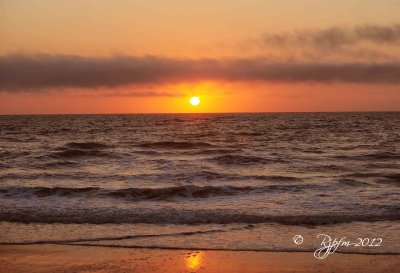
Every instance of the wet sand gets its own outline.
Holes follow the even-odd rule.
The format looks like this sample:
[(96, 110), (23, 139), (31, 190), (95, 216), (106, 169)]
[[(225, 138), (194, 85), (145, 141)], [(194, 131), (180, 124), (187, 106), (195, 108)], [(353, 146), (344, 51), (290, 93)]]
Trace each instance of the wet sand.
[(142, 273), (151, 272), (162, 272), (166, 273), (173, 272), (202, 272), (206, 273), (227, 272), (333, 272), (395, 272), (400, 266), (400, 255), (366, 255), (334, 253), (324, 260), (318, 260), (314, 258), (312, 253), (262, 252), (203, 251), (114, 248), (55, 245), (33, 245), (25, 246), (3, 245), (0, 249), (0, 273), (27, 272), (66, 272), (70, 273), (79, 272), (138, 272)]

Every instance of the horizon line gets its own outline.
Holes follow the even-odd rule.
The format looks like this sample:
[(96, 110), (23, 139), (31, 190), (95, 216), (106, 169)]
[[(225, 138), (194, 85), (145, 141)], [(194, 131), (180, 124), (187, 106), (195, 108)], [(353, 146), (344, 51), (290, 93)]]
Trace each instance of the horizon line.
[(39, 113), (35, 114), (31, 113), (25, 114), (0, 114), (0, 116), (42, 116), (46, 115), (47, 116), (78, 115), (182, 115), (205, 114), (263, 114), (296, 113), (399, 113), (400, 110), (349, 110), (349, 111), (346, 110), (342, 111), (254, 111), (232, 112), (150, 112), (148, 113), (144, 112), (122, 113)]

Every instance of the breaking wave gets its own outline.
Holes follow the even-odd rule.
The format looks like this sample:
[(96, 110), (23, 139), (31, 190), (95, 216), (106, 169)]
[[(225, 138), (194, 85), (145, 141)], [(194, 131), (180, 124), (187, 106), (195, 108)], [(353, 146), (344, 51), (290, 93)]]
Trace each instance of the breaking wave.
[(265, 164), (269, 164), (274, 163), (282, 161), (280, 160), (263, 158), (263, 157), (256, 156), (252, 156), (236, 155), (228, 154), (226, 155), (218, 156), (211, 159), (213, 161), (219, 164), (228, 165), (244, 165)]
[(78, 196), (91, 197), (100, 197), (123, 198), (131, 200), (171, 200), (175, 198), (206, 198), (216, 196), (230, 196), (248, 193), (279, 192), (295, 192), (303, 190), (308, 190), (314, 188), (320, 188), (319, 185), (312, 186), (312, 185), (299, 184), (291, 185), (272, 185), (256, 187), (248, 186), (200, 186), (190, 185), (170, 187), (160, 188), (135, 188), (113, 189), (107, 189), (96, 187), (68, 188), (69, 187), (13, 187), (0, 189), (0, 192), (6, 196), (37, 197), (41, 198), (55, 196), (59, 196), (74, 197)]
[(188, 142), (168, 141), (162, 141), (160, 142), (145, 142), (138, 145), (137, 146), (142, 148), (155, 149), (184, 149), (182, 150), (188, 149), (209, 148), (214, 146), (210, 144), (203, 142)]
[(43, 210), (38, 208), (34, 209), (13, 211), (3, 211), (0, 215), (0, 221), (18, 222), (25, 223), (44, 223), (106, 224), (110, 223), (121, 224), (136, 224), (140, 223), (151, 224), (224, 224), (243, 223), (247, 224), (268, 223), (275, 223), (289, 225), (308, 225), (313, 226), (355, 222), (400, 221), (400, 212), (395, 210), (390, 212), (375, 214), (349, 214), (345, 215), (341, 214), (305, 215), (261, 215), (236, 212), (229, 210), (187, 210), (165, 209), (158, 211), (148, 211), (129, 209), (68, 209), (66, 208), (61, 211), (57, 210)]

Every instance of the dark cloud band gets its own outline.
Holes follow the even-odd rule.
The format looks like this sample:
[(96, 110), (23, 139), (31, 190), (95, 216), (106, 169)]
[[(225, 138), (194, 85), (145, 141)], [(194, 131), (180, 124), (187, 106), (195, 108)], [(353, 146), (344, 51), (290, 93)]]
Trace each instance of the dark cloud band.
[(74, 88), (110, 88), (133, 85), (173, 83), (180, 82), (189, 82), (202, 80), (286, 82), (290, 83), (301, 82), (332, 83), (338, 82), (351, 83), (384, 84), (400, 84), (400, 63), (381, 63), (377, 64), (357, 63), (271, 63), (262, 59), (215, 60), (211, 59), (194, 60), (176, 59), (152, 57), (139, 57), (121, 56), (102, 58), (56, 55), (9, 55), (0, 57), (0, 90), (14, 92), (36, 90)]
[(344, 46), (348, 46), (364, 42), (380, 45), (387, 44), (398, 46), (400, 45), (400, 24), (395, 24), (386, 26), (376, 25), (363, 25), (350, 28), (340, 27), (333, 27), (321, 29), (298, 30), (291, 32), (275, 34), (265, 34), (261, 42), (266, 46), (297, 46), (306, 46), (306, 45), (321, 49), (328, 48), (330, 49)]

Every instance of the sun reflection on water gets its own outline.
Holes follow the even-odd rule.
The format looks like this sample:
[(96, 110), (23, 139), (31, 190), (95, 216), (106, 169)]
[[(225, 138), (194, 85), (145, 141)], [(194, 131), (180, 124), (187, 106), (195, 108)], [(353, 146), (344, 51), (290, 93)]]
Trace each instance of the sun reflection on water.
[(193, 253), (188, 253), (185, 257), (186, 265), (190, 272), (195, 272), (200, 268), (202, 261), (202, 260), (204, 257), (204, 253), (200, 252), (191, 252)]

